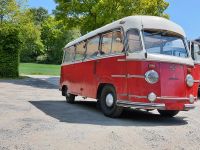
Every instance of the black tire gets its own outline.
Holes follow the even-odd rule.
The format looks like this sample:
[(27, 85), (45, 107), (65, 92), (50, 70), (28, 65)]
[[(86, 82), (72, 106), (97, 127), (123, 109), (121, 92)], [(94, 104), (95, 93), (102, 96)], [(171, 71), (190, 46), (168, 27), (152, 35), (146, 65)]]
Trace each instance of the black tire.
[(179, 111), (177, 110), (158, 110), (158, 112), (159, 112), (161, 116), (166, 117), (173, 117), (179, 113)]
[(66, 95), (66, 102), (72, 104), (75, 102), (75, 95), (68, 93)]
[(68, 89), (65, 85), (62, 89), (62, 95), (66, 97), (66, 102), (69, 103), (73, 104), (75, 100), (75, 95), (68, 93)]
[[(123, 110), (123, 107), (120, 107), (116, 105), (116, 101), (117, 99), (115, 90), (113, 86), (107, 85), (102, 89), (102, 90), (100, 98), (100, 105), (101, 109), (105, 116), (106, 116), (110, 117), (115, 118), (120, 116)], [(111, 106), (108, 106), (106, 102), (106, 99), (108, 95), (111, 96), (112, 96), (113, 102)]]

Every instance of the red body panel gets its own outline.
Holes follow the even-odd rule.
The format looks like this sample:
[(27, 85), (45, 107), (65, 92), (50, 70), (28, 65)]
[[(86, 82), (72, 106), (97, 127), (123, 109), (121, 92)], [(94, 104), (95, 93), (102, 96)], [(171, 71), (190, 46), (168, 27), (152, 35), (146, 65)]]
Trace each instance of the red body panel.
[[(117, 99), (126, 101), (150, 103), (146, 97), (150, 92), (154, 92), (158, 97), (177, 97), (188, 98), (191, 93), (196, 97), (199, 83), (195, 83), (195, 85), (191, 88), (187, 86), (185, 80), (188, 73), (188, 68), (191, 68), (191, 73), (196, 81), (200, 79), (200, 66), (193, 67), (181, 64), (177, 64), (165, 62), (160, 62), (132, 60), (127, 60), (125, 55), (120, 56), (110, 56), (106, 58), (99, 58), (95, 60), (87, 60), (73, 64), (63, 65), (61, 71), (61, 86), (66, 85), (68, 88), (70, 93), (87, 97), (97, 98), (97, 91), (99, 84), (104, 83), (111, 84), (115, 87), (117, 95)], [(175, 100), (157, 99), (155, 103), (164, 103), (167, 110), (184, 110), (184, 104), (190, 104), (188, 100)], [(145, 80), (144, 76), (147, 71), (150, 70), (149, 65), (150, 64), (154, 66), (153, 70), (159, 73), (159, 81), (154, 84), (150, 84)]]

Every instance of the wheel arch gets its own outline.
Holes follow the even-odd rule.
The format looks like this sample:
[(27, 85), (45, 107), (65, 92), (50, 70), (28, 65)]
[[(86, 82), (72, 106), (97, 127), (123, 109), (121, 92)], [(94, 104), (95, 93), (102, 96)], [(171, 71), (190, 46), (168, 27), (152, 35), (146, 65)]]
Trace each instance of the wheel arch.
[[(99, 100), (100, 98), (101, 93), (104, 87), (108, 85), (113, 87), (115, 90), (116, 93), (116, 88), (115, 88), (114, 84), (110, 83), (100, 83), (98, 86), (96, 95), (96, 99)], [(117, 95), (118, 94), (116, 94), (116, 95)]]

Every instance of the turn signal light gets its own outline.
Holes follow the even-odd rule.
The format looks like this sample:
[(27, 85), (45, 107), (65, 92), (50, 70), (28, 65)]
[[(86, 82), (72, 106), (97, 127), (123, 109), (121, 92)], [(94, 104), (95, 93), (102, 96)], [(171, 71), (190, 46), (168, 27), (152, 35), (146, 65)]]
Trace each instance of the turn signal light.
[(187, 73), (190, 74), (192, 70), (190, 69), (192, 68), (187, 68)]
[(155, 64), (150, 64), (148, 65), (149, 69), (154, 69), (156, 67)]

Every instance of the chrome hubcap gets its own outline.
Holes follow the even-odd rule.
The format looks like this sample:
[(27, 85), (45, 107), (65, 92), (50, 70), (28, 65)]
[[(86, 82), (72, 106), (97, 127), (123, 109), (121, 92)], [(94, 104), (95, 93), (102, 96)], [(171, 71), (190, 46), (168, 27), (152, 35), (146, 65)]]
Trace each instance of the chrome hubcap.
[(110, 107), (112, 106), (114, 102), (114, 98), (112, 94), (109, 93), (106, 97), (106, 104), (109, 108)]

